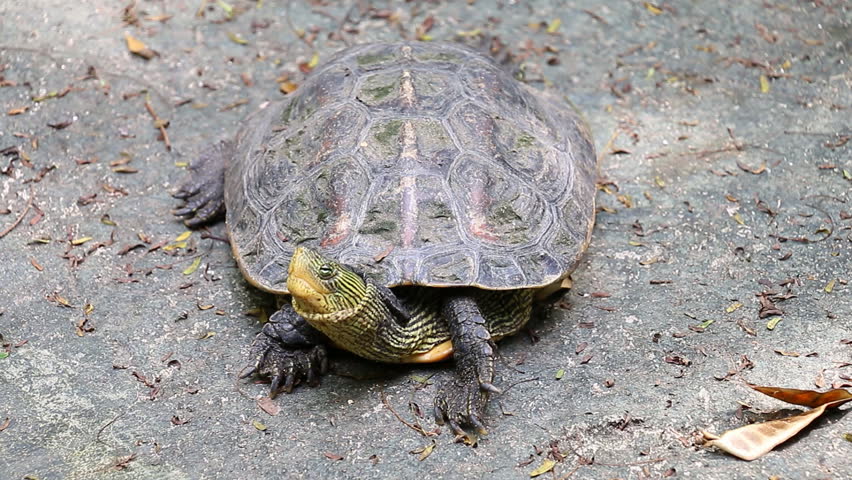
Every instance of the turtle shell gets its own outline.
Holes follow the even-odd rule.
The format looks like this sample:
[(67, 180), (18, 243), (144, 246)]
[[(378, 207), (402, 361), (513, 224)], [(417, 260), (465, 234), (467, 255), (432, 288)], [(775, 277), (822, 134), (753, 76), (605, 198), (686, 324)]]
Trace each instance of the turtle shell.
[(297, 246), (309, 246), (364, 271), (370, 277), (389, 286), (414, 285), (442, 287), (471, 286), (489, 289), (542, 288), (570, 274), (588, 243), (594, 219), (596, 159), (593, 143), (583, 121), (564, 101), (521, 84), (488, 57), (460, 45), (410, 42), (359, 45), (342, 51), (314, 72), (295, 92), (255, 116), (242, 131), (226, 174), (227, 222), (236, 259), (248, 281), (265, 290), (285, 294), (289, 259)]

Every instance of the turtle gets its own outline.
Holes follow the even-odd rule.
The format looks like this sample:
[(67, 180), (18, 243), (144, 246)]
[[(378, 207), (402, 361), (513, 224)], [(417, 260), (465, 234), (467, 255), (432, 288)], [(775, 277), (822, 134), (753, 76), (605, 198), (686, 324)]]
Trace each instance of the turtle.
[(270, 396), (300, 384), (316, 385), (328, 368), (327, 347), (336, 347), (370, 360), (389, 363), (428, 363), (452, 359), (456, 365), (452, 377), (439, 388), (434, 401), (435, 420), (460, 436), (470, 432), (486, 433), (484, 411), (490, 395), (501, 392), (494, 382), (495, 341), (519, 332), (533, 315), (533, 308), (563, 289), (589, 243), (594, 222), (597, 163), (593, 140), (581, 115), (562, 98), (522, 83), (487, 54), (457, 43), (409, 42), (361, 44), (342, 50), (313, 71), (296, 91), (252, 115), (233, 140), (214, 143), (190, 162), (188, 178), (173, 195), (184, 202), (174, 213), (192, 227), (224, 217), (233, 254), (247, 282), (284, 300), (251, 342), (249, 363), (239, 377), (271, 376)]

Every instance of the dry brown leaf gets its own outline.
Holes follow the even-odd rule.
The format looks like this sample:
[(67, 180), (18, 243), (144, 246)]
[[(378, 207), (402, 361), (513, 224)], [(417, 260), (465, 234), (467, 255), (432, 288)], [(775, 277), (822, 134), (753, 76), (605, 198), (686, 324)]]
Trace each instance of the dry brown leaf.
[(289, 81), (286, 81), (279, 84), (279, 88), (282, 93), (287, 94), (291, 93), (297, 89), (298, 85), (294, 83)]
[(728, 431), (719, 436), (706, 432), (702, 432), (704, 438), (708, 440), (704, 445), (715, 447), (739, 458), (750, 461), (761, 457), (802, 430), (823, 414), (826, 409), (838, 406), (852, 399), (852, 395), (848, 398), (824, 404), (816, 408), (795, 416), (757, 424), (748, 425)]
[(818, 392), (811, 390), (803, 390), (787, 388), (758, 386), (756, 385), (747, 385), (752, 389), (776, 399), (789, 403), (813, 408), (821, 406), (828, 403), (852, 400), (852, 392), (842, 389), (837, 389), (824, 392)]
[(158, 55), (158, 53), (153, 50), (149, 48), (141, 41), (137, 39), (129, 34), (125, 34), (125, 36), (127, 47), (130, 52), (143, 58), (149, 60)]
[(280, 408), (270, 397), (264, 397), (257, 400), (257, 404), (260, 409), (271, 416), (277, 416), (280, 412)]

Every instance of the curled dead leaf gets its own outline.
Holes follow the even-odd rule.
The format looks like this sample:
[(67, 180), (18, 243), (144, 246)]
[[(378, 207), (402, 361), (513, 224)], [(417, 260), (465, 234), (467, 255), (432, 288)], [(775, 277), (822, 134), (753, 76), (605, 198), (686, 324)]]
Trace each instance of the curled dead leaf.
[(147, 45), (129, 34), (125, 33), (125, 38), (127, 47), (130, 52), (147, 60), (149, 60), (159, 55), (157, 52), (147, 47)]
[(762, 423), (753, 424), (730, 430), (719, 436), (701, 431), (704, 438), (708, 440), (704, 446), (712, 446), (744, 460), (750, 461), (761, 457), (795, 435), (824, 413), (827, 408), (836, 407), (852, 399), (852, 395), (850, 398), (824, 404), (816, 408), (794, 416)]
[(750, 461), (761, 457), (795, 435), (824, 413), (826, 409), (836, 407), (852, 400), (852, 392), (840, 389), (823, 392), (775, 387), (748, 385), (753, 389), (772, 397), (786, 402), (816, 408), (790, 417), (748, 425), (727, 431), (720, 436), (702, 431), (707, 446), (715, 447), (739, 458)]
[(549, 459), (545, 459), (538, 467), (529, 473), (530, 478), (539, 476), (552, 470), (557, 463), (553, 460)]
[(836, 389), (825, 392), (818, 392), (810, 390), (803, 390), (788, 388), (759, 386), (755, 385), (747, 385), (752, 389), (776, 399), (792, 404), (810, 407), (814, 408), (826, 404), (843, 400), (844, 401), (852, 400), (852, 393), (843, 389)]

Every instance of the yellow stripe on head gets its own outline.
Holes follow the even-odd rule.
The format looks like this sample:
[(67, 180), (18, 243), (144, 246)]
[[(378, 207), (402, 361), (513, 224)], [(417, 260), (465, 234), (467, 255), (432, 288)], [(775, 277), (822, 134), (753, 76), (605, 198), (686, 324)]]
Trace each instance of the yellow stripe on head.
[(329, 314), (344, 310), (350, 309), (361, 302), (366, 294), (366, 285), (364, 281), (359, 275), (337, 262), (327, 258), (315, 251), (304, 247), (298, 247), (294, 253), (289, 266), (289, 272), (287, 286), (299, 311), (303, 312), (308, 315), (312, 313), (321, 314)]

